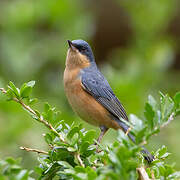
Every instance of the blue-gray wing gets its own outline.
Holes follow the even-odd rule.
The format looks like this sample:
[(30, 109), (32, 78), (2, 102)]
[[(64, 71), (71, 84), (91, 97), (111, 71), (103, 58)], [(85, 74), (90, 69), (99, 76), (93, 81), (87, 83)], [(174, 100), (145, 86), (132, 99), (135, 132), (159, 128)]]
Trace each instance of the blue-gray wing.
[(119, 119), (122, 118), (126, 120), (128, 120), (128, 118), (124, 109), (117, 97), (116, 97), (107, 81), (101, 73), (99, 72), (94, 73), (90, 72), (85, 72), (87, 73), (82, 73), (81, 78), (83, 88), (91, 95), (101, 104), (108, 110), (111, 114)]

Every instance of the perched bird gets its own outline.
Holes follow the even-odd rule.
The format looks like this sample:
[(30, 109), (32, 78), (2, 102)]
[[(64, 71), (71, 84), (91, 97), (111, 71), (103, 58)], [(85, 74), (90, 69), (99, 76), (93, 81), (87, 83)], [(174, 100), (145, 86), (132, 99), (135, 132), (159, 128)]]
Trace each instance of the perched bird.
[[(127, 115), (122, 105), (114, 93), (110, 86), (108, 82), (99, 70), (96, 64), (94, 56), (91, 48), (88, 43), (82, 40), (74, 40), (72, 41), (68, 40), (69, 48), (67, 53), (66, 62), (66, 67), (64, 73), (64, 87), (67, 98), (74, 111), (78, 114), (80, 118), (93, 125), (100, 127), (101, 133), (98, 139), (99, 143), (104, 135), (110, 127), (116, 130), (121, 129), (124, 131), (133, 142), (135, 142), (135, 136), (130, 132), (130, 127), (124, 122), (120, 119), (122, 118), (127, 121), (128, 121)], [(144, 147), (143, 152), (145, 157), (149, 162), (153, 161), (153, 157)]]

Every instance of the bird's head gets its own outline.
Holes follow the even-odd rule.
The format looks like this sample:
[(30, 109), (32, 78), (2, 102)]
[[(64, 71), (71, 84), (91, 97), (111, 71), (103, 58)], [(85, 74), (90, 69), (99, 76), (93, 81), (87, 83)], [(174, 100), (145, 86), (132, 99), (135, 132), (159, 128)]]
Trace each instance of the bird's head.
[(75, 40), (71, 41), (69, 39), (68, 42), (67, 40), (69, 47), (67, 55), (66, 64), (66, 65), (70, 64), (71, 65), (78, 65), (83, 67), (84, 66), (89, 66), (94, 62), (94, 58), (92, 50), (89, 44), (86, 42), (82, 40)]

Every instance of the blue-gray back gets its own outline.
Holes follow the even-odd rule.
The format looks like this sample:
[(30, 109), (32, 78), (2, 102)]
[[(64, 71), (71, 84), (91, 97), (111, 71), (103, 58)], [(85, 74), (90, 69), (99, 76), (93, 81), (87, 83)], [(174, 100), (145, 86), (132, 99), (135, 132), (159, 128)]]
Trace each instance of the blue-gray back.
[(128, 118), (124, 109), (120, 102), (113, 92), (108, 82), (99, 70), (95, 64), (92, 64), (90, 67), (86, 68), (81, 71), (81, 78), (82, 84), (85, 90), (91, 95), (101, 104), (108, 110), (111, 114), (119, 119), (122, 118), (126, 120), (128, 120)]

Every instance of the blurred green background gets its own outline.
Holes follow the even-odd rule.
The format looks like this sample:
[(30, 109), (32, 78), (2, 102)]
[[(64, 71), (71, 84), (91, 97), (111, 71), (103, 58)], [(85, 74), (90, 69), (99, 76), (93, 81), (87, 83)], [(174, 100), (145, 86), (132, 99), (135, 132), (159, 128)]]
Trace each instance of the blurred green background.
[[(33, 93), (34, 97), (38, 97), (39, 101), (34, 107), (42, 110), (44, 102), (48, 102), (52, 105), (56, 106), (61, 112), (60, 117), (70, 124), (74, 121), (78, 123), (82, 122), (72, 111), (65, 96), (63, 88), (63, 74), (65, 63), (66, 52), (68, 47), (66, 40), (83, 39), (90, 43), (94, 52), (99, 67), (108, 80), (114, 91), (121, 101), (126, 109), (128, 114), (133, 113), (143, 118), (143, 109), (149, 93), (158, 98), (158, 92), (169, 93), (172, 97), (180, 88), (180, 1), (176, 0), (153, 0), (149, 1), (143, 0), (134, 1), (128, 0), (101, 0), (97, 1), (93, 0), (16, 0), (11, 1), (7, 0), (0, 0), (0, 87), (5, 87), (7, 83), (11, 80), (18, 86), (33, 79), (37, 82)], [(34, 148), (45, 149), (42, 134), (47, 131), (42, 125), (32, 120), (27, 113), (23, 111), (21, 107), (13, 102), (7, 102), (4, 96), (0, 93), (0, 158), (6, 156), (23, 157), (23, 163), (25, 167), (32, 168), (36, 161), (36, 154), (24, 152), (19, 149), (20, 145)], [(167, 145), (169, 150), (172, 154), (170, 162), (176, 162), (176, 167), (180, 170), (179, 136), (180, 138), (180, 118), (177, 118), (169, 125), (163, 129), (159, 135), (150, 140), (149, 149), (155, 150), (163, 144)], [(116, 137), (116, 132), (111, 130), (104, 136), (103, 143), (111, 143)], [(84, 123), (86, 128), (96, 128)]]

